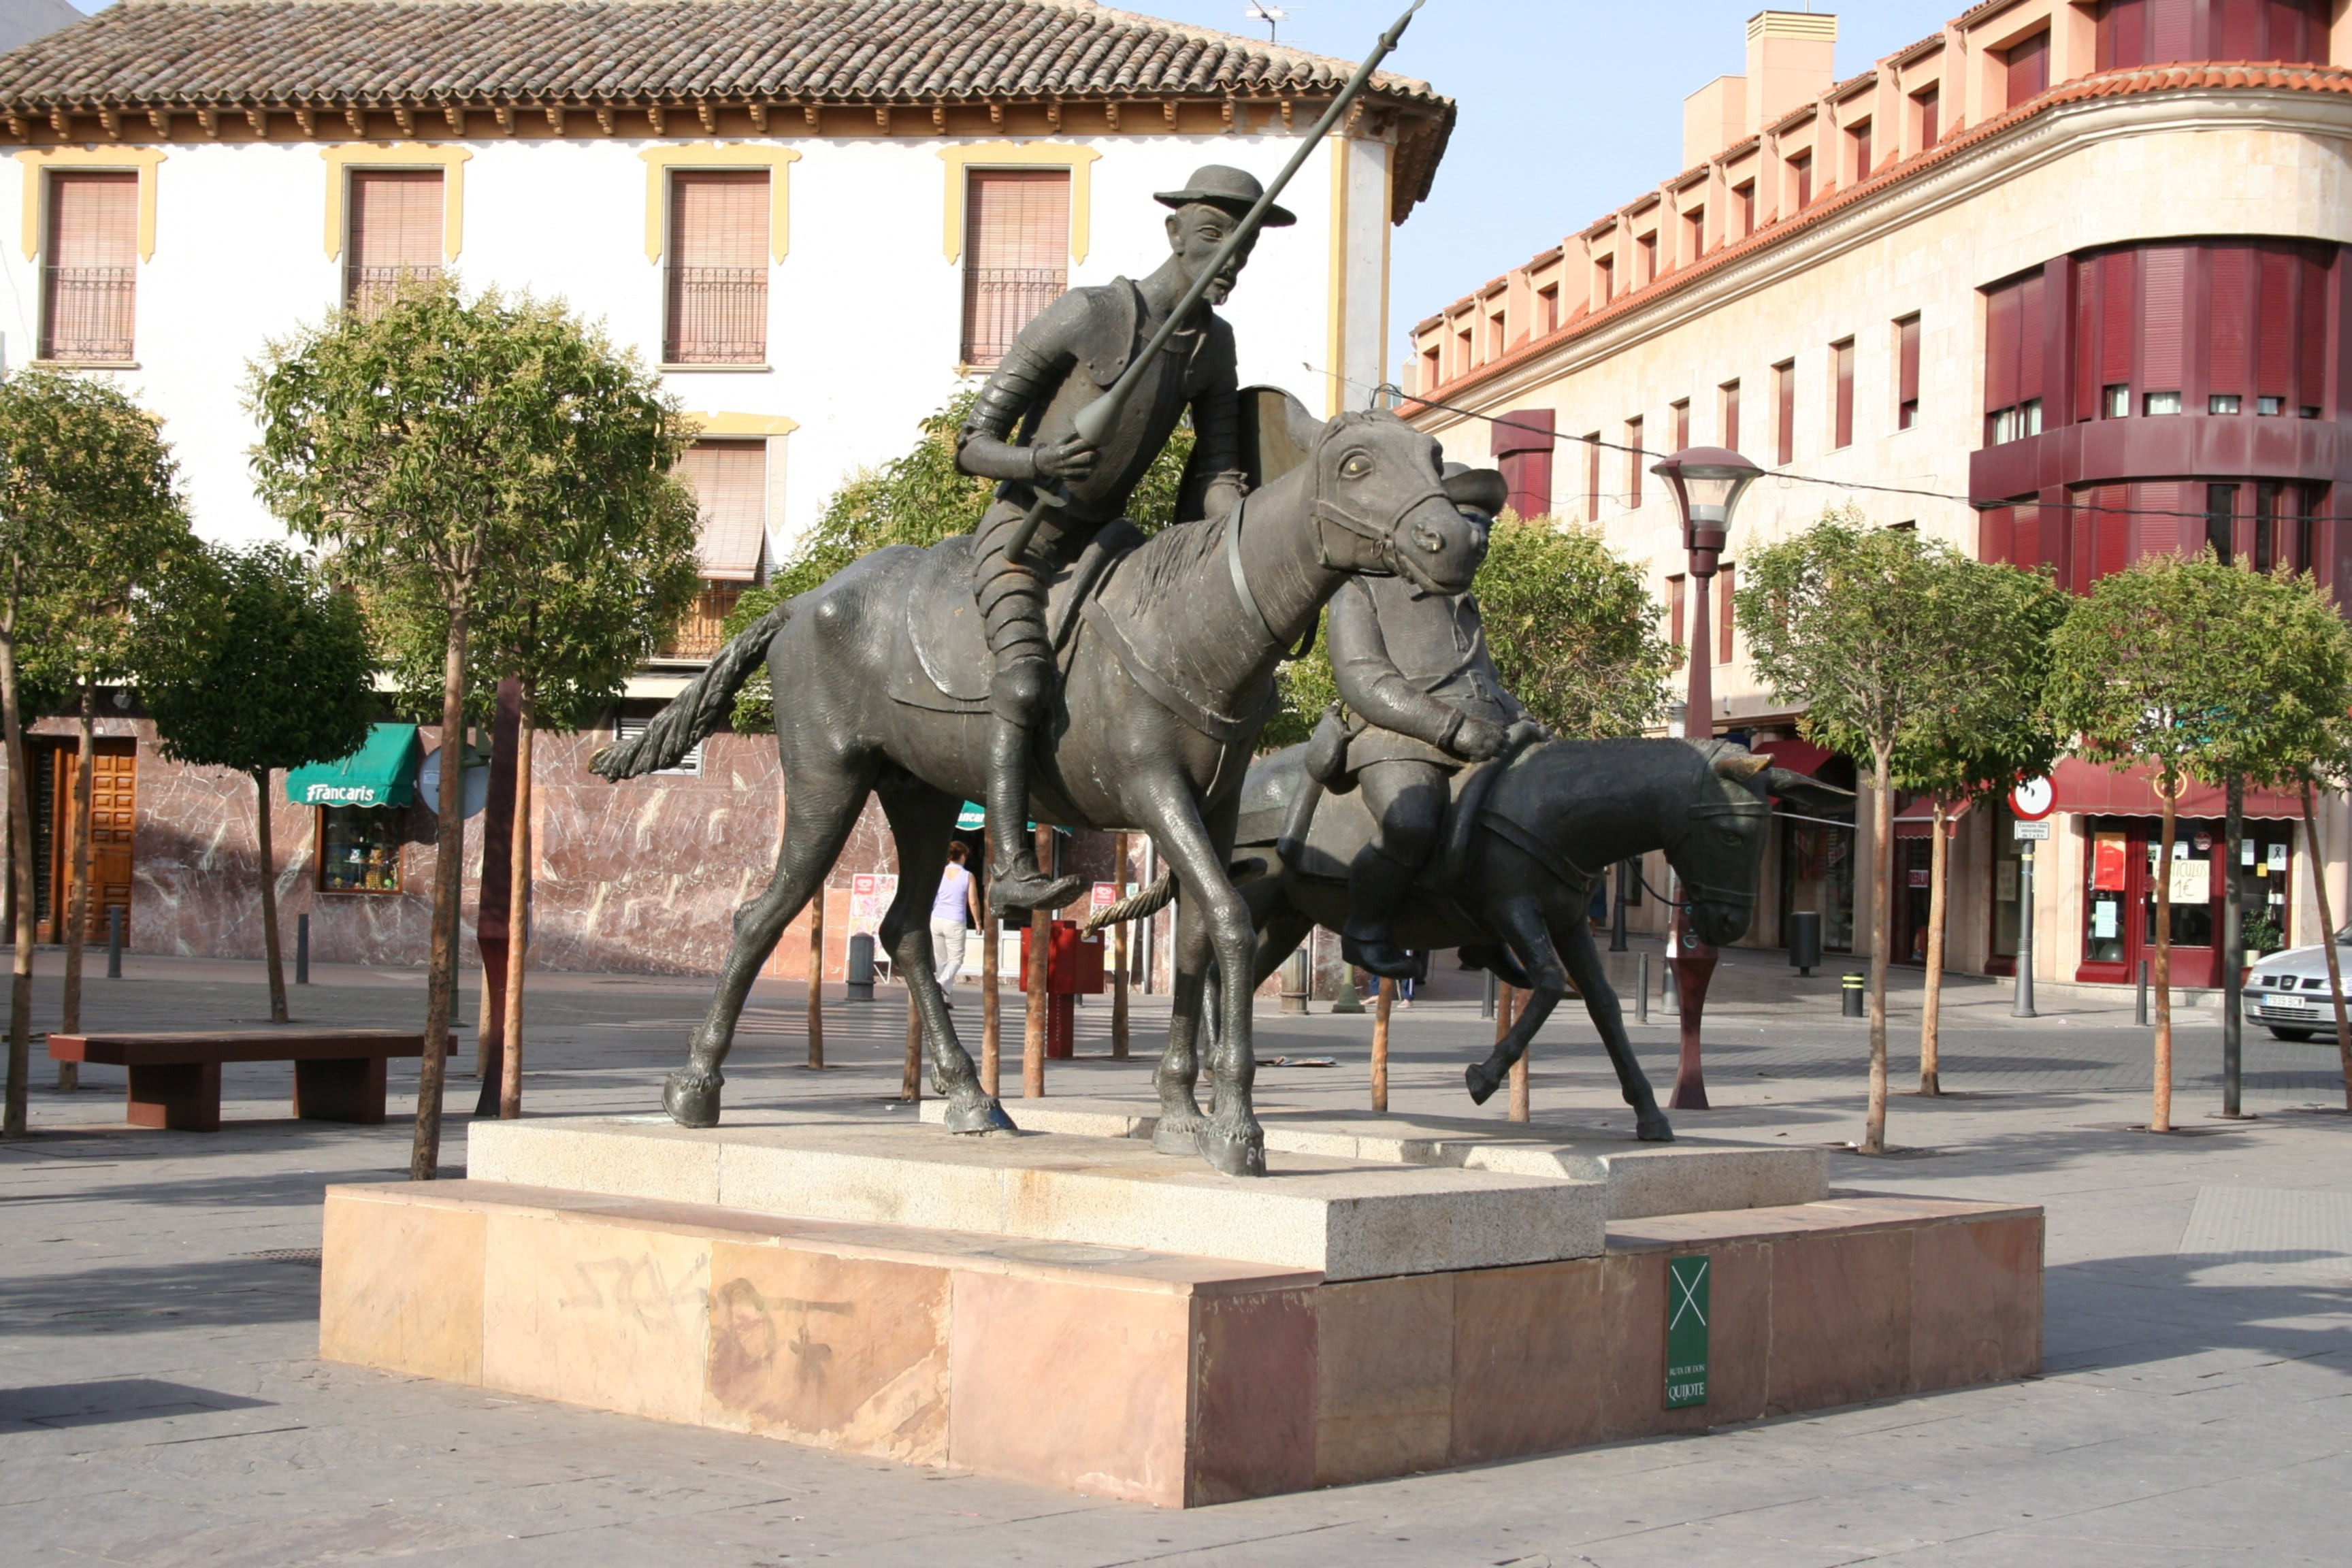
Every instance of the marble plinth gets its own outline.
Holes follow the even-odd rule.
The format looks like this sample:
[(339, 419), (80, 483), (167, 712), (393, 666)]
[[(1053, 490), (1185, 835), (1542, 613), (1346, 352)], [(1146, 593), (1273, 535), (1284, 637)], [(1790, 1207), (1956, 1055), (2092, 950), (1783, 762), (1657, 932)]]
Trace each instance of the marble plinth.
[[(1260, 1107), (1268, 1151), (1392, 1164), (1412, 1164), (1601, 1184), (1608, 1220), (1808, 1203), (1828, 1196), (1829, 1150), (1818, 1147), (1776, 1147), (1679, 1135), (1672, 1144), (1644, 1144), (1633, 1139), (1630, 1112), (1619, 1119), (1623, 1131), (1569, 1124), (1514, 1123), (1501, 1120)], [(1010, 1102), (1007, 1109), (1024, 1130), (1073, 1136), (1150, 1141), (1156, 1123), (1156, 1105), (1122, 1100), (1056, 1098)], [(920, 1110), (927, 1122), (940, 1120), (944, 1102), (926, 1101)]]
[[(1192, 1506), (1493, 1461), (2023, 1375), (2040, 1365), (2042, 1226), (2039, 1209), (1907, 1197), (1871, 1197), (1615, 1222), (1599, 1257), (1344, 1280), (1245, 1261), (925, 1228), (787, 1218), (720, 1205), (602, 1195), (473, 1180), (329, 1188), (325, 1210), (320, 1352), (323, 1358), (579, 1405), (1166, 1506)], [(1703, 1253), (1712, 1266), (1709, 1392), (1705, 1405), (1664, 1408), (1668, 1258)]]
[(1264, 1179), (1223, 1177), (1197, 1160), (1160, 1155), (1144, 1141), (1044, 1133), (970, 1138), (923, 1126), (819, 1125), (753, 1112), (710, 1130), (684, 1130), (662, 1116), (477, 1121), (468, 1131), (467, 1173), (478, 1180), (750, 1210), (808, 1219), (914, 1226), (987, 1237), (1213, 1257), (1315, 1272), (1327, 1279), (1363, 1279), (1549, 1261), (1597, 1255), (1604, 1247), (1604, 1186), (1596, 1180), (1283, 1151), (1271, 1154)]

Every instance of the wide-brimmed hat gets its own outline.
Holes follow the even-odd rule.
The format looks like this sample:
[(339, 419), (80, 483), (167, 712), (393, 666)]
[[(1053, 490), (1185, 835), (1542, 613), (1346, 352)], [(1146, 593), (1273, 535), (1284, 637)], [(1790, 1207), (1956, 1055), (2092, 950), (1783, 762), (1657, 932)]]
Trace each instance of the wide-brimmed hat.
[[(1183, 190), (1156, 193), (1155, 199), (1172, 209), (1197, 203), (1213, 205), (1239, 216), (1246, 214), (1265, 193), (1261, 183), (1247, 172), (1229, 166), (1213, 164), (1197, 169)], [(1265, 227), (1286, 226), (1296, 224), (1296, 216), (1278, 205), (1269, 205), (1264, 221)]]

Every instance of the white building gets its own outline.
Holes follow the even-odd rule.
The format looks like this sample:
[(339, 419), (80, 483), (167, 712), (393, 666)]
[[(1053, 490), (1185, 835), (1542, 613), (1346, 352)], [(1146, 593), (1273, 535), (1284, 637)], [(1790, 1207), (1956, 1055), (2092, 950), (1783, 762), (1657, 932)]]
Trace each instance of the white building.
[[(724, 0), (636, 4), (123, 3), (0, 59), (0, 100), (22, 222), (0, 314), (6, 361), (65, 363), (115, 375), (167, 422), (201, 533), (221, 540), (277, 534), (247, 471), (255, 431), (239, 390), (263, 345), (404, 271), (452, 268), (467, 285), (561, 297), (661, 372), (715, 444), (691, 465), (710, 517), (705, 565), (718, 582), (742, 581), (812, 522), (845, 474), (905, 450), (915, 426), (1062, 288), (1148, 271), (1166, 254), (1156, 191), (1181, 188), (1197, 165), (1227, 162), (1270, 179), (1352, 68), (1346, 63), (1069, 0), (869, 0), (785, 5)], [(1336, 410), (1345, 387), (1382, 382), (1389, 231), (1426, 191), (1452, 125), (1453, 105), (1418, 83), (1386, 76), (1285, 195), (1301, 223), (1266, 237), (1231, 305), (1245, 381), (1279, 382)], [(1311, 386), (1302, 363), (1338, 373)]]

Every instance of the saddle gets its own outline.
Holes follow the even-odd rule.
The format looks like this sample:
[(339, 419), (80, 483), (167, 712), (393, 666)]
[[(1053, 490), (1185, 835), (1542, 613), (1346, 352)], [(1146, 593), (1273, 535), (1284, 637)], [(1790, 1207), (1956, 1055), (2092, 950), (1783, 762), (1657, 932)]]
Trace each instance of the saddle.
[[(888, 695), (901, 703), (935, 711), (985, 712), (993, 668), (977, 598), (970, 534), (946, 540), (928, 552), (906, 603), (889, 667)], [(1045, 614), (1047, 633), (1059, 664), (1066, 671), (1072, 638), (1082, 608), (1100, 591), (1118, 560), (1143, 542), (1143, 535), (1124, 518), (1101, 529), (1071, 564), (1049, 580)]]

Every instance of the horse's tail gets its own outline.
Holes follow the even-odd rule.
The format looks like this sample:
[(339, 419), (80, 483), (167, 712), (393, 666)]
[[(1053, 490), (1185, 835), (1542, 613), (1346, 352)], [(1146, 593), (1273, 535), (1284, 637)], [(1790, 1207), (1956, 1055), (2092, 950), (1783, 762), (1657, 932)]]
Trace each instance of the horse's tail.
[(794, 602), (781, 602), (723, 647), (701, 673), (637, 735), (602, 749), (589, 762), (593, 771), (613, 783), (675, 766), (701, 741), (727, 723), (736, 694), (761, 665), (772, 642), (791, 617)]
[(1154, 914), (1172, 902), (1176, 895), (1176, 879), (1172, 868), (1164, 869), (1152, 883), (1128, 898), (1089, 914), (1080, 926), (1080, 935), (1091, 935), (1108, 927)]

